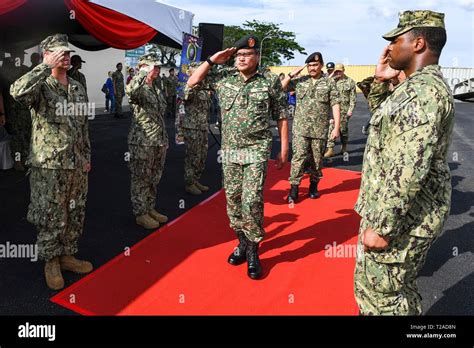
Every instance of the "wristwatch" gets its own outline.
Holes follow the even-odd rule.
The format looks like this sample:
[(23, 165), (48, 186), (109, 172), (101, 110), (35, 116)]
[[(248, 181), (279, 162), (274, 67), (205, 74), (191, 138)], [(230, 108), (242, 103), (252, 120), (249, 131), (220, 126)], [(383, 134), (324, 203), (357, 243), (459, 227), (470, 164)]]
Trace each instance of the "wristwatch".
[(293, 79), (293, 77), (295, 76), (291, 75), (291, 73), (292, 72), (288, 73), (288, 76), (291, 78), (289, 79)]
[(214, 66), (215, 64), (210, 58), (209, 56), (206, 60), (206, 61), (210, 66)]

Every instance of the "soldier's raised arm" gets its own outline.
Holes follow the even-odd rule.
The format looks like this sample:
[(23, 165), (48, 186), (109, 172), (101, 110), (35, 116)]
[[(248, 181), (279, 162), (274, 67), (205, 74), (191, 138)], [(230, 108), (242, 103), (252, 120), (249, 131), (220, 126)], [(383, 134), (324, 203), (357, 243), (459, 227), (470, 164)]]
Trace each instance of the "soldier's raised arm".
[(132, 104), (137, 104), (140, 100), (140, 96), (142, 92), (141, 89), (146, 83), (148, 75), (150, 74), (150, 70), (145, 68), (141, 68), (138, 74), (134, 77), (133, 78), (127, 86), (126, 89), (126, 93), (129, 99)]
[(228, 48), (224, 50), (216, 53), (208, 59), (196, 69), (191, 77), (187, 80), (187, 85), (192, 88), (204, 79), (207, 75), (211, 69), (213, 65), (218, 64), (223, 64), (228, 61), (237, 50), (236, 48)]
[(17, 101), (28, 106), (32, 107), (38, 99), (40, 89), (42, 84), (51, 73), (52, 69), (56, 67), (61, 61), (64, 55), (64, 51), (59, 50), (54, 52), (45, 52), (43, 63), (38, 65), (34, 69), (22, 76), (10, 86), (10, 95)]
[(307, 64), (305, 64), (305, 65), (301, 67), (296, 69), (287, 75), (285, 77), (281, 82), (283, 91), (287, 91), (288, 89), (292, 89), (292, 84), (291, 86), (292, 79), (296, 77), (306, 68)]
[(390, 67), (388, 59), (389, 48), (387, 45), (383, 50), (376, 68), (375, 77), (374, 81), (371, 86), (370, 92), (368, 96), (368, 100), (371, 113), (373, 113), (387, 97), (391, 94), (389, 88), (389, 81), (393, 78), (397, 77), (401, 72), (400, 70), (396, 70)]

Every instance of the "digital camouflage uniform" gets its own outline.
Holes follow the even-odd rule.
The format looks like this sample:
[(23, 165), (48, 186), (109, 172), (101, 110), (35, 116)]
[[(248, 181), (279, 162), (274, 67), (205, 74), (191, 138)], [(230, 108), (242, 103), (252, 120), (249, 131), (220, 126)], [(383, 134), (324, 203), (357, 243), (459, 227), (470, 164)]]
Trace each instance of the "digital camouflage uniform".
[(184, 99), (185, 115), (182, 126), (182, 133), (185, 143), (185, 159), (184, 163), (185, 179), (186, 186), (190, 186), (198, 182), (204, 170), (207, 156), (208, 144), (208, 129), (209, 115), (211, 103), (210, 88), (206, 80), (204, 80), (193, 88), (189, 88), (186, 84), (184, 92)]
[(5, 64), (2, 70), (2, 80), (5, 85), (4, 96), (4, 106), (6, 118), (6, 128), (11, 136), (10, 143), (11, 155), (14, 160), (24, 163), (27, 159), (29, 151), (31, 139), (31, 115), (29, 107), (15, 100), (9, 93), (9, 88), (12, 83), (29, 71), (27, 67), (23, 65), (19, 67)]
[(422, 312), (420, 295), (416, 283), (416, 277), (424, 263), (428, 250), (440, 233), (449, 214), (451, 199), (451, 179), (446, 157), (451, 140), (454, 118), (454, 106), (452, 96), (438, 65), (429, 65), (414, 73), (390, 94), (388, 82), (381, 84), (373, 83), (369, 98), (370, 109), (374, 112), (370, 122), (371, 127), (365, 152), (360, 193), (355, 209), (362, 218), (359, 234), (371, 226), (379, 235), (390, 237), (388, 250), (363, 252), (360, 238), (355, 274), (355, 296), (362, 315), (418, 315)]
[[(31, 196), (27, 219), (38, 228), (38, 249), (40, 258), (47, 261), (59, 256), (76, 254), (78, 250), (78, 239), (82, 233), (85, 214), (85, 209), (88, 186), (88, 174), (84, 169), (86, 164), (90, 162), (90, 145), (88, 131), (87, 109), (76, 107), (81, 103), (86, 103), (87, 98), (83, 86), (68, 77), (68, 88), (60, 84), (51, 74), (51, 69), (45, 64), (40, 64), (19, 79), (11, 87), (11, 94), (15, 99), (31, 108), (32, 126), (32, 139), (31, 150), (28, 161), (31, 166), (30, 182)], [(59, 113), (57, 106), (66, 103), (72, 106), (69, 112)], [(61, 40), (57, 34), (45, 40)]]
[[(334, 81), (336, 81), (336, 86), (340, 96), (340, 127), (341, 141), (343, 145), (348, 143), (349, 135), (348, 125), (350, 120), (348, 113), (352, 113), (355, 107), (356, 103), (356, 85), (354, 80), (347, 76), (346, 76)], [(331, 123), (329, 128), (328, 135), (328, 141), (327, 148), (334, 148), (335, 144), (335, 140), (331, 140), (330, 137), (331, 133), (334, 129), (334, 123)]]
[(135, 216), (145, 215), (155, 208), (157, 191), (157, 187), (163, 172), (168, 144), (168, 137), (163, 117), (165, 112), (166, 103), (160, 91), (154, 87), (146, 84), (147, 72), (142, 70), (129, 83), (126, 90), (130, 103), (133, 107), (133, 114), (128, 139), (130, 158), (129, 167), (131, 174), (131, 197), (133, 212)]
[(291, 162), (291, 168), (290, 185), (299, 185), (304, 173), (304, 163), (308, 153), (312, 152), (314, 161), (309, 168), (311, 181), (318, 181), (322, 176), (322, 160), (328, 138), (329, 120), (332, 110), (332, 106), (340, 103), (340, 97), (334, 80), (321, 75), (314, 83), (309, 75), (306, 75), (292, 80), (289, 86), (289, 90), (296, 90), (297, 102), (293, 125), (293, 137), (292, 144), (293, 156)]
[(78, 82), (83, 86), (87, 97), (87, 86), (86, 79), (85, 75), (81, 73), (78, 69), (77, 69), (72, 68), (67, 71), (67, 75), (73, 79)]
[(221, 157), (223, 166), (224, 186), (227, 202), (227, 213), (230, 220), (230, 226), (235, 232), (242, 231), (249, 241), (259, 243), (264, 237), (263, 222), (264, 218), (263, 211), (264, 206), (263, 189), (267, 171), (267, 163), (271, 153), (272, 141), (272, 134), (270, 128), (270, 121), (287, 120), (288, 114), (285, 94), (282, 90), (281, 83), (277, 75), (258, 72), (247, 81), (234, 69), (226, 69), (211, 77), (211, 87), (217, 91), (222, 112), (222, 150)]
[(171, 116), (169, 117), (173, 118), (175, 117), (176, 109), (176, 101), (178, 82), (178, 78), (175, 74), (174, 76), (168, 76), (163, 82), (166, 90), (167, 106), (167, 113)]
[(125, 92), (124, 77), (121, 71), (117, 70), (112, 74), (112, 80), (115, 87), (115, 111), (116, 115), (121, 115), (122, 113), (122, 103)]

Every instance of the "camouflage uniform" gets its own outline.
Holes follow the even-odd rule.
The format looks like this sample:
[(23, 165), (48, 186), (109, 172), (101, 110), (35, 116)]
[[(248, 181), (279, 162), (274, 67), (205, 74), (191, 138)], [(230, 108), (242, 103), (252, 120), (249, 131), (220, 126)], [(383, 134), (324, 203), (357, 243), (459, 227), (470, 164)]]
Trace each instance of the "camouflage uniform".
[(125, 94), (124, 77), (121, 71), (117, 70), (112, 74), (112, 80), (115, 87), (115, 111), (116, 115), (121, 115), (122, 113), (122, 104), (123, 98)]
[(81, 73), (78, 69), (76, 69), (72, 68), (68, 70), (67, 75), (73, 79), (78, 82), (83, 86), (87, 97), (87, 86), (86, 79), (85, 75)]
[(289, 86), (290, 90), (295, 90), (297, 97), (297, 104), (293, 124), (293, 139), (292, 144), (293, 156), (291, 162), (291, 175), (289, 180), (291, 185), (299, 185), (303, 176), (304, 170), (304, 163), (308, 153), (312, 150), (313, 156), (313, 161), (310, 167), (309, 166), (311, 181), (318, 181), (322, 176), (322, 160), (324, 152), (326, 148), (329, 125), (329, 116), (331, 111), (331, 107), (340, 103), (340, 97), (334, 80), (321, 75), (317, 80), (311, 82), (312, 78), (308, 75), (292, 79)]
[(4, 106), (6, 118), (6, 129), (11, 135), (10, 145), (12, 158), (16, 161), (24, 163), (27, 159), (29, 151), (31, 139), (31, 114), (29, 108), (25, 105), (17, 101), (10, 95), (9, 90), (12, 83), (30, 70), (27, 67), (23, 65), (19, 67), (12, 65), (5, 64), (2, 70), (2, 78), (5, 84), (4, 93)]
[[(11, 87), (11, 94), (15, 99), (31, 108), (32, 126), (32, 138), (31, 151), (28, 162), (32, 165), (30, 179), (31, 199), (27, 219), (38, 228), (38, 241), (39, 257), (47, 261), (62, 255), (72, 255), (78, 252), (78, 241), (83, 229), (87, 192), (88, 174), (84, 169), (86, 164), (90, 162), (90, 148), (87, 113), (82, 111), (61, 114), (57, 109), (57, 104), (71, 103), (75, 106), (79, 103), (85, 103), (87, 99), (84, 88), (79, 83), (69, 78), (67, 88), (60, 84), (51, 74), (51, 69), (45, 64), (40, 64), (19, 79)], [(42, 44), (52, 44), (52, 41), (62, 39), (55, 35), (46, 39)]]
[[(346, 76), (334, 81), (336, 81), (336, 86), (339, 92), (340, 98), (340, 108), (341, 116), (340, 127), (341, 141), (343, 145), (348, 143), (349, 135), (348, 125), (350, 118), (347, 113), (351, 112), (352, 113), (355, 107), (356, 103), (356, 85), (354, 80), (347, 76)], [(328, 142), (327, 147), (332, 149), (335, 145), (335, 140), (331, 140), (330, 137), (331, 133), (334, 129), (334, 123), (331, 123), (329, 128), (328, 135)]]
[[(363, 252), (359, 247), (355, 273), (355, 296), (362, 315), (421, 315), (421, 297), (416, 286), (416, 277), (424, 262), (429, 248), (442, 231), (443, 225), (449, 214), (451, 198), (451, 178), (446, 158), (451, 139), (454, 120), (454, 106), (452, 96), (438, 65), (429, 65), (414, 73), (390, 95), (388, 82), (381, 84), (374, 83), (368, 99), (373, 115), (370, 122), (371, 126), (364, 158), (360, 193), (355, 209), (362, 218), (360, 234), (370, 225), (379, 235), (390, 237), (388, 250)], [(363, 246), (360, 237), (358, 245)]]
[(210, 78), (212, 88), (217, 91), (222, 111), (222, 152), (221, 157), (223, 165), (224, 185), (227, 202), (227, 213), (230, 220), (230, 226), (237, 232), (242, 231), (249, 241), (259, 243), (264, 237), (263, 222), (264, 218), (263, 211), (264, 204), (263, 197), (263, 188), (267, 171), (267, 163), (271, 153), (272, 141), (272, 134), (270, 130), (270, 120), (280, 120), (287, 119), (288, 115), (286, 97), (282, 89), (281, 83), (277, 75), (258, 72), (248, 80), (244, 81), (239, 72), (234, 69), (225, 69)]
[(171, 116), (169, 117), (173, 118), (175, 117), (176, 109), (176, 99), (178, 83), (178, 78), (175, 74), (175, 76), (169, 76), (163, 81), (165, 88), (166, 92), (167, 104), (167, 113)]
[(130, 157), (129, 167), (131, 174), (131, 197), (133, 212), (135, 216), (145, 215), (155, 208), (156, 201), (157, 187), (163, 172), (168, 144), (168, 137), (163, 117), (164, 115), (166, 104), (161, 93), (153, 86), (146, 85), (147, 72), (142, 70), (130, 82), (127, 86), (126, 92), (131, 104), (133, 107), (133, 116), (128, 137), (128, 141)]
[(190, 186), (198, 182), (204, 170), (207, 156), (208, 142), (208, 129), (209, 115), (211, 103), (210, 89), (205, 80), (192, 89), (185, 85), (184, 105), (186, 114), (184, 118), (182, 128), (185, 144), (185, 160), (184, 164), (185, 178), (185, 182), (186, 186)]

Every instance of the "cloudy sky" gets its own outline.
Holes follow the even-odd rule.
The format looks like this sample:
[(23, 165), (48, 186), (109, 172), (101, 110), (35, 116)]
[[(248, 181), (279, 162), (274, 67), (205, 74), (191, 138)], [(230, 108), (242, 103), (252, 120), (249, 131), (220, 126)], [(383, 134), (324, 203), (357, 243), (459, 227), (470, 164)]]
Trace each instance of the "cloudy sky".
[[(448, 41), (441, 58), (441, 65), (447, 67), (474, 67), (474, 0), (420, 0), (416, 1), (398, 0), (362, 0), (350, 2), (346, 0), (200, 0), (161, 0), (163, 2), (195, 13), (194, 24), (202, 22), (217, 23), (228, 25), (240, 25), (247, 20), (255, 20), (279, 23), (282, 29), (294, 32), (298, 43), (305, 48), (307, 53), (322, 51), (325, 60), (357, 65), (375, 64), (380, 53), (387, 42), (380, 36), (398, 25), (398, 13), (403, 10), (416, 9), (428, 9), (445, 13)], [(304, 63), (305, 57), (298, 54), (294, 60), (285, 63), (285, 65), (299, 65)]]

